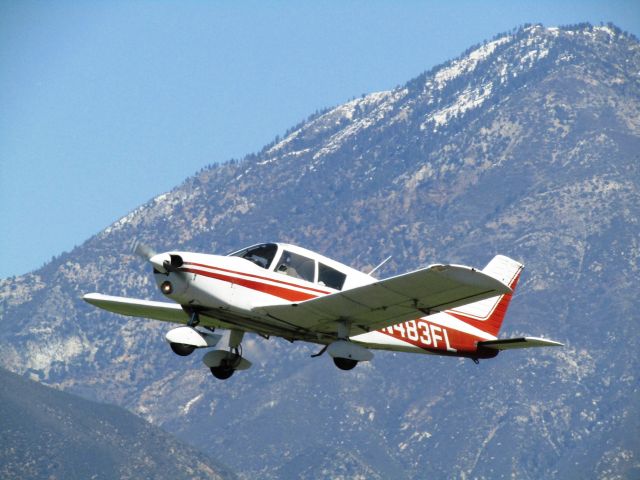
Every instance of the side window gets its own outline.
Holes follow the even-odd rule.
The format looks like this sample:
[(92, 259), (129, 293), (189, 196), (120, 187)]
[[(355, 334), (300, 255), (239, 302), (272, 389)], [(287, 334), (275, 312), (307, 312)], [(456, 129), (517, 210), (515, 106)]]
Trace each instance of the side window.
[(276, 268), (276, 271), (290, 276), (295, 278), (299, 278), (310, 282), (314, 282), (315, 270), (315, 263), (312, 259), (284, 250), (280, 260)]
[(334, 289), (341, 290), (344, 284), (346, 278), (345, 274), (323, 264), (319, 262), (319, 268), (318, 283)]
[(273, 244), (262, 244), (231, 254), (233, 256), (237, 256), (246, 259), (263, 268), (268, 269), (272, 262), (277, 251), (277, 245)]

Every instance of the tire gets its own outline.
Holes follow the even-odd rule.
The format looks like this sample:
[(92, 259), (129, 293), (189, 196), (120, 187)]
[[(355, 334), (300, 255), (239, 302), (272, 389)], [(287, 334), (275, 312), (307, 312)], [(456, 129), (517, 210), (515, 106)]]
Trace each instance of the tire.
[(210, 370), (214, 377), (221, 380), (225, 380), (231, 377), (235, 371), (236, 370), (226, 367), (211, 367)]
[(333, 359), (334, 363), (339, 369), (344, 370), (349, 370), (354, 369), (358, 362), (359, 361), (346, 358), (342, 358), (336, 357), (334, 358)]
[(174, 353), (180, 356), (187, 356), (189, 355), (197, 348), (191, 345), (176, 343), (170, 343), (171, 348)]

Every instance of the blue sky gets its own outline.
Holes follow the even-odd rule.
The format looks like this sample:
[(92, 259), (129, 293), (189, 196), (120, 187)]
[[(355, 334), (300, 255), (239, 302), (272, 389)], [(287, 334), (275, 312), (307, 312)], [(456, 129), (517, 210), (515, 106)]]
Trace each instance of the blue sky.
[(173, 1), (91, 2), (0, 1), (0, 220), (0, 278), (25, 273), (46, 263), (51, 257), (73, 248), (149, 199), (172, 188), (204, 166), (253, 153), (319, 108), (335, 105), (365, 93), (393, 88), (484, 40), (522, 24), (540, 22), (548, 26), (584, 22), (611, 22), (640, 37), (640, 1), (539, 1), (393, 2), (363, 1), (235, 2)]

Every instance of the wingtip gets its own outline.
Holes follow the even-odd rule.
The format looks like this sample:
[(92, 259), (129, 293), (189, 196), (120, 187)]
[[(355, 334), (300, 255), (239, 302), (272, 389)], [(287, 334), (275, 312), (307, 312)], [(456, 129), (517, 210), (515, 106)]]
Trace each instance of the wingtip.
[(93, 301), (101, 299), (103, 296), (102, 294), (95, 292), (91, 292), (93, 293), (89, 293), (85, 294), (81, 297), (85, 302), (90, 303)]
[(547, 346), (553, 347), (554, 346), (565, 346), (564, 344), (556, 341), (540, 337), (525, 337), (529, 340), (542, 342)]

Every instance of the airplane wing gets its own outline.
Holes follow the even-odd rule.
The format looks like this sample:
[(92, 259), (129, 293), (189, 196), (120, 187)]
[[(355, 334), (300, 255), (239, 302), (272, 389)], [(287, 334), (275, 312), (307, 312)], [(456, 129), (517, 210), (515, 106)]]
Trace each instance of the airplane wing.
[(180, 305), (172, 303), (144, 300), (124, 297), (110, 296), (97, 293), (91, 293), (83, 296), (83, 300), (102, 309), (123, 315), (148, 318), (163, 321), (186, 324), (189, 320), (188, 314), (184, 312)]
[(374, 330), (499, 295), (512, 292), (509, 287), (489, 275), (470, 267), (455, 265), (433, 265), (426, 268), (359, 287), (298, 303), (255, 307), (258, 312), (299, 328), (316, 332), (335, 334), (336, 330), (335, 323), (341, 320), (347, 320), (351, 322), (350, 336)]
[(502, 339), (478, 342), (478, 347), (483, 347), (498, 350), (504, 350), (524, 348), (537, 347), (560, 346), (565, 346), (561, 343), (536, 337), (520, 337), (518, 338)]

